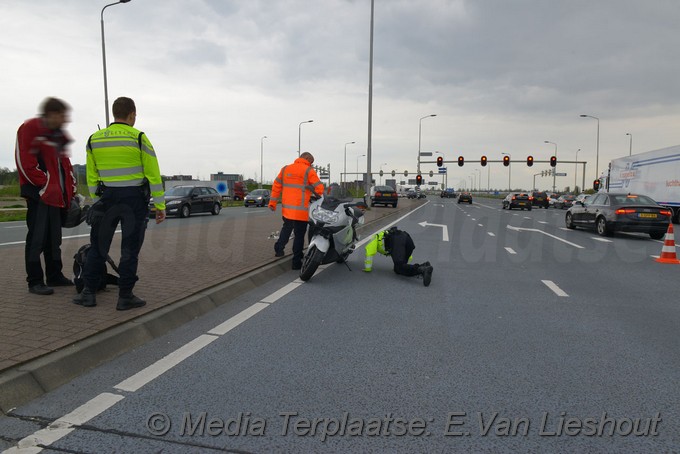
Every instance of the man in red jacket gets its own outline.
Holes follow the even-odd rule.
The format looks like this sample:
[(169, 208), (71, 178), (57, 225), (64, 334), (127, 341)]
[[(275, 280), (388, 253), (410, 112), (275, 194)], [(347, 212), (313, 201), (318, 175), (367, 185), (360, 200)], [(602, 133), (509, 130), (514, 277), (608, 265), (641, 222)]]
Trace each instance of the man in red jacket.
[[(26, 121), (18, 128), (15, 150), (15, 158), (18, 170), (21, 196), (27, 200), (27, 210), (26, 221), (28, 229), (25, 248), (25, 262), (29, 292), (40, 295), (48, 295), (54, 293), (51, 287), (73, 285), (62, 273), (61, 247), (62, 235), (62, 210), (70, 206), (71, 201), (77, 192), (76, 180), (69, 157), (68, 145), (72, 140), (62, 128), (69, 120), (69, 106), (63, 101), (56, 98), (47, 98), (42, 105), (40, 116)], [(45, 266), (46, 287), (40, 257), (44, 256)]]

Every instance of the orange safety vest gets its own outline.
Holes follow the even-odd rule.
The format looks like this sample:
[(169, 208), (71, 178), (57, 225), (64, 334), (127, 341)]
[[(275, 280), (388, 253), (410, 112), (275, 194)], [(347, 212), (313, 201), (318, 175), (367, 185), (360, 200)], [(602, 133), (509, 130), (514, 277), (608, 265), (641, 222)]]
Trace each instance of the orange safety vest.
[(304, 221), (308, 221), (308, 210), (311, 193), (307, 186), (311, 186), (318, 195), (323, 195), (324, 187), (308, 160), (301, 158), (297, 158), (294, 163), (283, 167), (274, 182), (269, 206), (275, 208), (279, 201), (282, 205), (282, 215), (285, 219)]

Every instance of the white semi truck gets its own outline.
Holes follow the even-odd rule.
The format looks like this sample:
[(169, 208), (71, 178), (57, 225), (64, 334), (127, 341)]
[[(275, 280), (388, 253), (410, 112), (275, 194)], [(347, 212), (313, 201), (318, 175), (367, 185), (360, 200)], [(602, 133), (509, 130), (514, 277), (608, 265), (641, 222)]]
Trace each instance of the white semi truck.
[(608, 176), (605, 180), (603, 186), (607, 192), (621, 192), (643, 194), (650, 197), (660, 204), (673, 210), (673, 223), (680, 223), (680, 145), (614, 159), (610, 164)]

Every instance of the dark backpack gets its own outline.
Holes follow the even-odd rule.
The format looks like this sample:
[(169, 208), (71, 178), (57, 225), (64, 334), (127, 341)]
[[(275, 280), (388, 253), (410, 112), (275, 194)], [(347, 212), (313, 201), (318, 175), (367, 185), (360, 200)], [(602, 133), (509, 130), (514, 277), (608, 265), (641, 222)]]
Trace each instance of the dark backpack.
[[(74, 256), (73, 273), (74, 271), (74, 283), (78, 293), (82, 292), (84, 285), (83, 275), (88, 253), (90, 248), (90, 244), (86, 244), (79, 249)], [(118, 276), (109, 273), (105, 262), (102, 266), (100, 277), (100, 281), (97, 290), (104, 290), (107, 284), (118, 285)], [(119, 273), (118, 269), (111, 257), (107, 255), (106, 260), (111, 266), (116, 273)]]

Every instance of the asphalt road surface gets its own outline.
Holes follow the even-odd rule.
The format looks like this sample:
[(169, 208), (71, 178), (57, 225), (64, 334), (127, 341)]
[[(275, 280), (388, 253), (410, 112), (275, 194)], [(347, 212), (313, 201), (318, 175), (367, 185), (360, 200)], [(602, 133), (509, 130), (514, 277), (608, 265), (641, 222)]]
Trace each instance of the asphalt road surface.
[(0, 418), (0, 450), (41, 442), (47, 452), (677, 452), (680, 445), (680, 316), (678, 266), (655, 263), (663, 243), (642, 235), (618, 235), (606, 239), (586, 230), (564, 230), (564, 210), (503, 211), (499, 200), (477, 198), (471, 206), (457, 204), (455, 199), (433, 199), (396, 223), (416, 241), (415, 262), (429, 260), (435, 268), (431, 286), (424, 288), (421, 280), (394, 275), (389, 258), (376, 256), (372, 273), (361, 272), (364, 251), (360, 247), (346, 266), (334, 264), (321, 270), (305, 284), (292, 271), (170, 333), (143, 346)]

